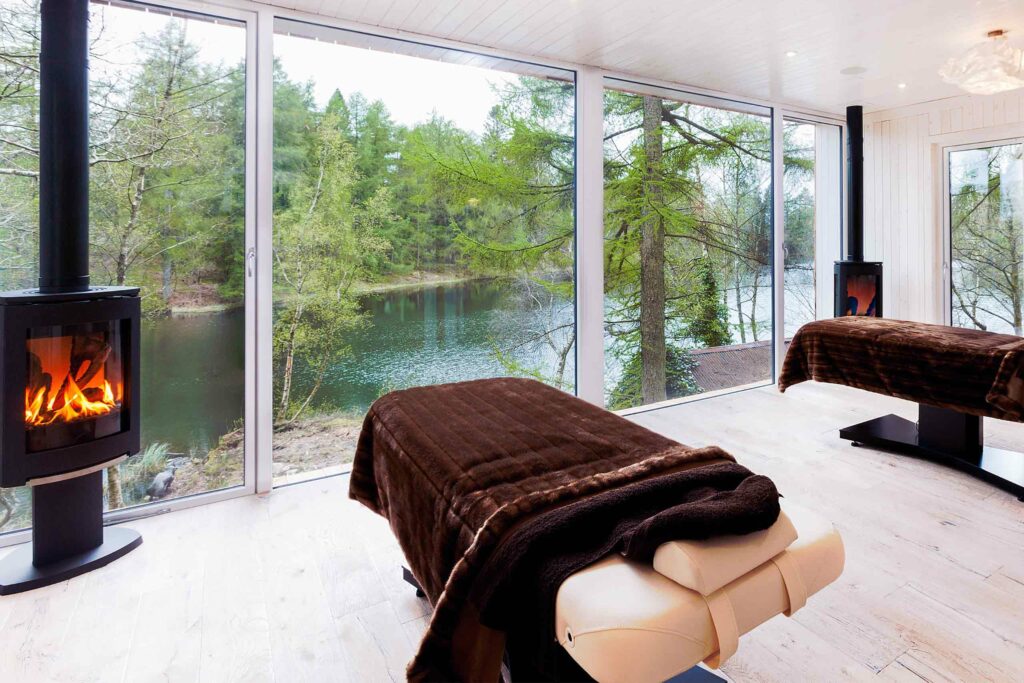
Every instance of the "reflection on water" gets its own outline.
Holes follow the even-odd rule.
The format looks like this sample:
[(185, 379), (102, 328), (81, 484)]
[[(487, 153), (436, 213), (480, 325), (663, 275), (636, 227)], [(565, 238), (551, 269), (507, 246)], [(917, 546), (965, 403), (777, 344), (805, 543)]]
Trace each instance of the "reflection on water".
[[(544, 290), (529, 292), (510, 282), (475, 281), (466, 283), (385, 292), (364, 297), (361, 304), (367, 315), (367, 324), (345, 341), (352, 351), (331, 369), (315, 401), (321, 406), (337, 408), (353, 414), (362, 413), (383, 392), (395, 388), (505, 375), (510, 371), (495, 355), (499, 347), (524, 368), (554, 376), (559, 358), (542, 333), (561, 325), (568, 325), (553, 336), (557, 349), (571, 343), (574, 312), (571, 302), (551, 298)], [(173, 453), (205, 452), (242, 420), (244, 405), (244, 311), (239, 309), (221, 313), (144, 321), (142, 337), (142, 443), (168, 442)], [(569, 352), (564, 375), (571, 391), (574, 380), (574, 354)], [(294, 393), (300, 397), (308, 386), (299, 372)]]
[[(563, 325), (569, 325), (553, 335), (556, 349), (572, 342), (573, 303), (553, 298), (544, 291), (529, 292), (509, 281), (476, 281), (415, 289), (407, 289), (369, 295), (361, 301), (369, 323), (347, 340), (352, 351), (329, 371), (318, 400), (351, 413), (362, 413), (379, 395), (391, 389), (511, 374), (495, 353), (500, 349), (525, 369), (540, 371), (545, 377), (555, 376), (558, 361), (557, 350), (547, 343), (544, 331)], [(564, 376), (570, 391), (575, 377), (573, 353), (569, 353)]]
[(143, 448), (154, 442), (170, 443), (172, 453), (188, 454), (191, 449), (202, 455), (216, 445), (219, 438), (242, 420), (244, 408), (244, 310), (237, 309), (221, 313), (147, 320), (142, 323), (142, 363), (141, 370), (142, 406), (140, 418)]
[[(571, 301), (551, 297), (547, 292), (506, 281), (490, 280), (392, 291), (368, 295), (361, 301), (368, 323), (346, 340), (351, 352), (330, 369), (316, 401), (320, 406), (336, 408), (352, 414), (361, 414), (382, 393), (395, 388), (511, 374), (495, 353), (500, 349), (524, 370), (540, 371), (546, 378), (556, 375), (560, 350), (572, 343), (574, 311)], [(142, 444), (161, 441), (170, 443), (172, 453), (205, 452), (242, 419), (244, 404), (244, 311), (239, 309), (221, 313), (143, 322), (142, 411)], [(809, 315), (796, 307), (813, 305), (813, 274), (787, 274), (787, 322)], [(758, 298), (758, 317), (765, 321), (763, 338), (770, 338), (771, 290), (768, 286)], [(611, 386), (621, 373), (614, 356), (607, 354), (606, 382)], [(569, 350), (564, 376), (570, 391), (575, 380), (574, 350)], [(309, 385), (300, 370), (294, 393), (299, 397)], [(562, 326), (550, 343), (543, 332)], [(729, 312), (735, 329), (737, 323), (735, 309)]]

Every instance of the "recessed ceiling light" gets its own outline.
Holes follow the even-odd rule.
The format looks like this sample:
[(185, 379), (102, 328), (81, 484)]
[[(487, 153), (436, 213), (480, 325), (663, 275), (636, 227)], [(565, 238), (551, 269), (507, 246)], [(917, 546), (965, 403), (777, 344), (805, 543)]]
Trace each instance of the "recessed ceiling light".
[(798, 54), (796, 51), (790, 50), (785, 52), (785, 56), (790, 57), (794, 57)]
[(896, 86), (900, 89), (905, 89), (907, 86), (907, 84), (903, 82), (901, 82)]

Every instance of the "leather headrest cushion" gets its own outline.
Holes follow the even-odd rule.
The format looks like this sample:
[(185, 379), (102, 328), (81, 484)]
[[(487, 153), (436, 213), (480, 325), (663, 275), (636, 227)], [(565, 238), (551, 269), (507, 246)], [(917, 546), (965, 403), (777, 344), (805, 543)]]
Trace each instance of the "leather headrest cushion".
[(653, 566), (656, 571), (680, 585), (706, 596), (768, 561), (790, 546), (797, 538), (797, 530), (783, 510), (773, 525), (767, 529), (749, 534), (722, 536), (701, 541), (687, 540), (673, 541), (660, 545), (654, 556)]

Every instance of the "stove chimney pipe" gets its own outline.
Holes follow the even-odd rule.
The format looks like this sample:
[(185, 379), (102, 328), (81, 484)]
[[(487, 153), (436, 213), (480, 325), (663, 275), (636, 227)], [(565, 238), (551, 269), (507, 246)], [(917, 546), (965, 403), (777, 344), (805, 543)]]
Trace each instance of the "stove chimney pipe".
[(88, 57), (88, 0), (41, 0), (39, 190), (40, 214), (39, 260), (39, 290), (44, 293), (75, 292), (89, 289), (89, 240)]
[(863, 110), (861, 106), (848, 106), (846, 110), (847, 138), (847, 172), (848, 194), (846, 260), (859, 262), (864, 260), (863, 227), (863, 177), (864, 169), (863, 146)]

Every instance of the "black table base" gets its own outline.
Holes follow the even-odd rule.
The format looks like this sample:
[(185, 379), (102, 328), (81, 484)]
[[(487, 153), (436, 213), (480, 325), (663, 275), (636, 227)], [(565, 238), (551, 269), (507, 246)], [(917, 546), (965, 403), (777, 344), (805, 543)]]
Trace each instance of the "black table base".
[(917, 423), (892, 414), (870, 420), (840, 430), (841, 438), (852, 441), (854, 445), (862, 445), (920, 458), (957, 469), (1017, 496), (1019, 500), (1024, 501), (1024, 453), (984, 446), (982, 418), (952, 410), (919, 404), (919, 419)]

